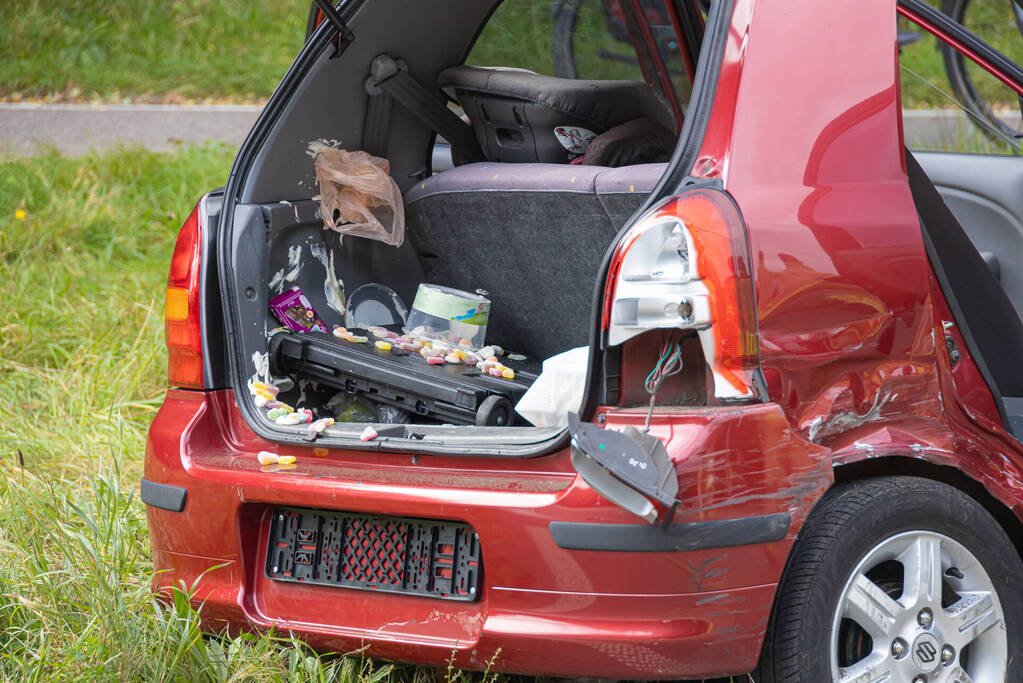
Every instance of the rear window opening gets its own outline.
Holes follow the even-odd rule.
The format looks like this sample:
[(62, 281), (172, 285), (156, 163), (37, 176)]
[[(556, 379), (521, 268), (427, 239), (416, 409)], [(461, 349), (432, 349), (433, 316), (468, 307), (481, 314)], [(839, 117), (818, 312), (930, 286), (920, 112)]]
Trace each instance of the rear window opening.
[[(707, 369), (695, 332), (656, 330), (641, 334), (608, 354), (598, 378), (591, 378), (588, 357), (598, 273), (619, 232), (658, 184), (678, 143), (704, 24), (703, 2), (611, 3), (615, 10), (596, 16), (600, 3), (485, 3), (450, 0), (427, 10), (386, 2), (342, 4), (341, 11), (357, 39), (340, 50), (322, 28), (312, 38), (239, 157), (227, 261), (238, 396), (246, 417), (259, 433), (279, 439), (453, 453), (535, 454), (561, 440), (568, 410), (577, 410), (587, 382), (598, 381), (604, 405), (645, 406), (651, 401), (643, 382), (667, 347), (685, 349), (685, 367), (665, 379), (659, 405), (706, 405)], [(311, 156), (319, 144), (385, 158), (402, 202), (397, 213), (378, 205), (369, 209), (387, 230), (403, 212), (405, 234), (367, 237), (326, 228)], [(417, 112), (408, 103), (426, 92), (446, 111)], [(542, 395), (530, 392), (554, 356)], [(519, 52), (509, 49), (509, 32), (525, 31)], [(517, 412), (524, 395), (533, 410)], [(557, 12), (574, 7), (574, 18)], [(340, 211), (326, 222), (343, 222)]]

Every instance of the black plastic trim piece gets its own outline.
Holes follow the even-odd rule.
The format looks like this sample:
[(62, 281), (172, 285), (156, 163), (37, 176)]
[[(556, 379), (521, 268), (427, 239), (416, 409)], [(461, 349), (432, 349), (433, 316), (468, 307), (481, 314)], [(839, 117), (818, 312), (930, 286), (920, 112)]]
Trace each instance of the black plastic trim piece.
[(187, 489), (171, 485), (158, 483), (142, 478), (140, 488), (141, 498), (144, 503), (150, 506), (174, 512), (181, 512), (184, 508), (187, 496)]
[(973, 360), (994, 398), (1005, 427), (1017, 440), (1023, 437), (1016, 429), (1023, 427), (1021, 416), (1014, 411), (1022, 406), (1015, 402), (1004, 401), (1023, 395), (1023, 364), (1017, 358), (1018, 349), (1023, 345), (1023, 323), (1001, 286), (931, 181), (910, 151), (905, 151), (908, 182), (917, 211), (925, 250), (933, 271), (954, 319)]
[(225, 336), (217, 253), (217, 236), (220, 214), (223, 203), (223, 187), (206, 194), (200, 201), (200, 219), (203, 223), (201, 252), (202, 256), (200, 286), (200, 310), (204, 373), (203, 387), (207, 390), (216, 390), (230, 386), (228, 375), (227, 345)]
[(623, 552), (666, 552), (691, 551), (775, 542), (787, 537), (791, 524), (790, 513), (775, 513), (764, 515), (722, 520), (673, 524), (665, 528), (647, 524), (614, 524), (559, 522), (550, 522), (549, 529), (556, 544), (563, 549)]

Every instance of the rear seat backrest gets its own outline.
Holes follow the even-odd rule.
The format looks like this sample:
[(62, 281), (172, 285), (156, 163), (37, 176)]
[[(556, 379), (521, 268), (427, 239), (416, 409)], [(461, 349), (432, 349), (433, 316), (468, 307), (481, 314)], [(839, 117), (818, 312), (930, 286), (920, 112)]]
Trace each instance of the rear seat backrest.
[(493, 303), (487, 341), (539, 359), (588, 343), (591, 305), (596, 275), (603, 256), (622, 225), (641, 204), (665, 170), (666, 164), (647, 164), (614, 168), (546, 164), (485, 162), (460, 166), (424, 180), (405, 194), (407, 236), (419, 254), (428, 282), (469, 290), (485, 289)]

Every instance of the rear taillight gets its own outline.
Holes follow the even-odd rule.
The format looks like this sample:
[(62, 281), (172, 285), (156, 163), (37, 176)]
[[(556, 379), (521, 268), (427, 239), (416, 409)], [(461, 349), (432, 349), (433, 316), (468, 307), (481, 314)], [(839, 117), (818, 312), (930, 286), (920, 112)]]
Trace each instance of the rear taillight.
[(204, 368), (202, 350), (200, 299), (202, 246), (202, 199), (184, 222), (179, 233), (172, 256), (165, 301), (165, 333), (168, 352), (168, 380), (171, 385), (199, 389), (203, 388)]
[(611, 347), (651, 329), (685, 329), (697, 331), (708, 364), (713, 373), (715, 397), (726, 400), (751, 398), (755, 395), (754, 376), (759, 360), (754, 291), (746, 231), (737, 207), (724, 192), (706, 188), (690, 190), (664, 203), (639, 220), (619, 242), (610, 265), (603, 314), (603, 326)]

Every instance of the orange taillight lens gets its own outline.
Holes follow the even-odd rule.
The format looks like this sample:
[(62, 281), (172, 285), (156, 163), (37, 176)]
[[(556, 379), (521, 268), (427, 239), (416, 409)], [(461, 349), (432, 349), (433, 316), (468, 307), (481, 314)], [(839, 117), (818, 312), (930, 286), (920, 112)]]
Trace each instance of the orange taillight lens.
[(165, 338), (168, 351), (168, 382), (174, 386), (198, 389), (203, 388), (204, 366), (202, 352), (200, 297), (201, 291), (202, 238), (201, 209), (201, 200), (188, 217), (180, 230), (172, 255), (165, 301)]
[(718, 190), (703, 188), (687, 191), (654, 209), (632, 226), (617, 246), (610, 265), (604, 300), (602, 325), (612, 346), (650, 329), (689, 329), (697, 331), (715, 380), (715, 394), (722, 399), (751, 398), (755, 393), (753, 374), (759, 364), (758, 329), (750, 254), (745, 227), (736, 205), (727, 194)]

